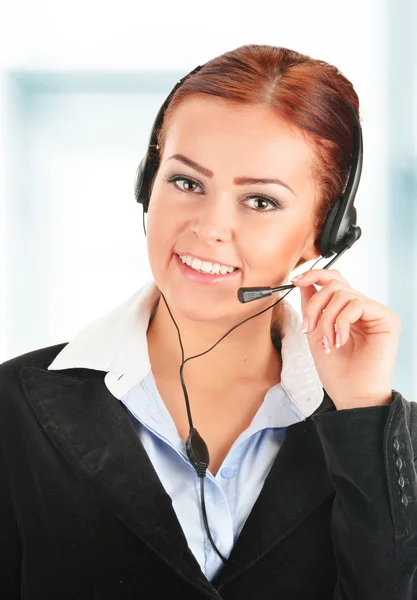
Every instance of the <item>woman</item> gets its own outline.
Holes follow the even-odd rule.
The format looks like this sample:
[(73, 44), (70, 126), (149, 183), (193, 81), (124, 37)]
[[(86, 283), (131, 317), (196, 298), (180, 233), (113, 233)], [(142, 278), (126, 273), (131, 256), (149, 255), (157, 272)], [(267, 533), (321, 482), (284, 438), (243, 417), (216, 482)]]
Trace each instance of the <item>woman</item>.
[[(254, 304), (237, 302), (238, 288), (284, 284), (297, 266), (320, 256), (318, 243), (325, 219), (346, 184), (352, 152), (353, 124), (349, 103), (359, 112), (358, 98), (350, 82), (335, 67), (286, 49), (249, 44), (215, 58), (183, 82), (171, 99), (158, 135), (158, 169), (152, 180), (148, 217), (148, 255), (154, 279), (108, 314), (88, 326), (70, 342), (36, 350), (1, 364), (0, 471), (1, 597), (5, 599), (129, 598), (298, 599), (412, 600), (417, 594), (416, 492), (417, 414), (415, 405), (390, 388), (400, 332), (400, 317), (389, 309), (352, 288), (338, 270), (314, 269), (294, 283), (300, 290), (306, 331), (300, 329), (301, 318), (283, 297), (271, 312), (268, 298)], [(193, 425), (209, 448), (205, 477), (198, 477), (185, 442)]]

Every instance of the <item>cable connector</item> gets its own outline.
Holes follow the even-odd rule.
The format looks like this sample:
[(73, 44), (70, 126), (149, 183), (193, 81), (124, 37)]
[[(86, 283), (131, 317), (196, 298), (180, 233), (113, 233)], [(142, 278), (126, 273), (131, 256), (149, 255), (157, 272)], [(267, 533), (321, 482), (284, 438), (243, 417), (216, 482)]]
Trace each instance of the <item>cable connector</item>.
[(191, 428), (186, 443), (186, 451), (191, 463), (195, 469), (199, 478), (205, 477), (207, 469), (209, 465), (209, 453), (208, 448), (203, 439), (195, 428)]

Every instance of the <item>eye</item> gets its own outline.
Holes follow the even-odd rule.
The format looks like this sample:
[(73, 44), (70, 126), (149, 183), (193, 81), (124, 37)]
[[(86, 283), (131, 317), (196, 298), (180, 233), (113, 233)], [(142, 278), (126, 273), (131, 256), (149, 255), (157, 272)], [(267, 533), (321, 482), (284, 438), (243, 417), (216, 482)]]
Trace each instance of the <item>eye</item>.
[(281, 202), (265, 196), (259, 195), (254, 195), (246, 198), (246, 200), (254, 200), (262, 202), (267, 203), (272, 207), (270, 210), (257, 210), (256, 208), (248, 207), (252, 210), (253, 210), (257, 212), (268, 213), (274, 212), (283, 208), (283, 206)]
[(179, 175), (174, 175), (176, 176), (169, 177), (165, 177), (165, 181), (170, 184), (173, 184), (174, 186), (175, 187), (181, 191), (187, 192), (191, 192), (195, 190), (185, 187), (180, 186), (182, 185), (177, 185), (178, 182), (186, 182), (186, 186), (190, 184), (193, 186), (199, 186), (201, 187), (199, 183), (196, 181), (190, 178)]

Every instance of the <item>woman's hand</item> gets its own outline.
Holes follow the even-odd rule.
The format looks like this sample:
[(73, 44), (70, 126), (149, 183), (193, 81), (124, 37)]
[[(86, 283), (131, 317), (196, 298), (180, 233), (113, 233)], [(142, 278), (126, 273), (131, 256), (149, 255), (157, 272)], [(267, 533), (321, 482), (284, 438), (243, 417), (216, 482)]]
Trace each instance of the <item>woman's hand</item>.
[[(401, 326), (401, 317), (385, 306), (353, 289), (337, 270), (316, 269), (308, 271), (297, 280), (293, 279), (292, 283), (300, 288), (303, 318), (308, 317), (307, 337), (317, 371), (324, 388), (338, 410), (390, 404), (392, 395), (391, 385), (398, 346)], [(340, 348), (336, 348), (336, 337), (335, 324), (340, 338)], [(325, 353), (325, 348), (330, 348), (330, 353)], [(314, 284), (322, 287), (318, 291)]]

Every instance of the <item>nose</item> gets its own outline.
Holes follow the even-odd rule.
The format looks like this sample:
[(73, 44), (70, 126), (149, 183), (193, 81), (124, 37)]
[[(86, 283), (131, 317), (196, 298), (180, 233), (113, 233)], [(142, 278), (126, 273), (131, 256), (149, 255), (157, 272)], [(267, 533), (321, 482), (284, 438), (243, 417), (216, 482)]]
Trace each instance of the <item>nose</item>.
[(200, 237), (202, 241), (208, 244), (220, 241), (227, 242), (232, 238), (234, 225), (236, 216), (235, 213), (234, 202), (228, 193), (219, 193), (210, 197), (206, 196), (202, 201), (195, 216), (194, 229), (195, 233)]

